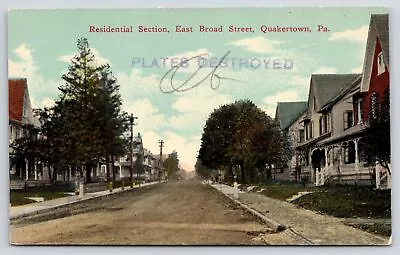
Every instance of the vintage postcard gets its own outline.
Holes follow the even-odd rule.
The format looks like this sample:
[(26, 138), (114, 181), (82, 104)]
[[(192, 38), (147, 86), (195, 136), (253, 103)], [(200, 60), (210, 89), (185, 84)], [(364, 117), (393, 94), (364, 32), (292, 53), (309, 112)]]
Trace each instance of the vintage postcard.
[(374, 7), (318, 8), (284, 8), (161, 9), (15, 9), (8, 12), (9, 167), (10, 199), (10, 243), (14, 245), (385, 245), (391, 244), (391, 189), (389, 17), (387, 8)]

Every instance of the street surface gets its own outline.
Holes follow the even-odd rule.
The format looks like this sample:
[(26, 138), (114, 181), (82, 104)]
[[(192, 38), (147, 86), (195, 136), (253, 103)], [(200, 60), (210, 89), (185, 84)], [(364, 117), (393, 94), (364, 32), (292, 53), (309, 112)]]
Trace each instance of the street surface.
[(90, 200), (54, 210), (48, 213), (23, 219), (11, 221), (10, 230), (10, 239), (13, 244), (72, 244), (123, 245), (144, 245), (148, 244), (161, 245), (187, 244), (192, 245), (211, 245), (266, 244), (263, 237), (268, 234), (268, 227), (213, 188), (195, 181), (178, 181), (151, 186), (114, 195)]

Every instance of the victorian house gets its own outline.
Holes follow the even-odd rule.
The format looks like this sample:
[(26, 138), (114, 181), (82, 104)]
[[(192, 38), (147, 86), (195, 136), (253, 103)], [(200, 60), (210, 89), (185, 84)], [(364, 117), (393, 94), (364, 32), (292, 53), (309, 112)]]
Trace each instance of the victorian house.
[[(390, 76), (389, 53), (389, 35), (388, 14), (377, 14), (375, 15), (371, 15), (367, 40), (366, 49), (363, 67), (363, 73), (359, 93), (354, 95), (354, 108), (355, 116), (359, 117), (354, 121), (361, 122), (367, 122), (369, 114), (376, 118), (377, 111), (377, 107), (382, 104), (386, 93), (389, 93), (390, 87)], [(376, 183), (377, 187), (387, 188), (391, 188), (391, 173), (386, 169), (377, 164), (376, 171)], [(389, 163), (389, 169), (391, 166)]]
[[(278, 102), (275, 115), (275, 122), (279, 127), (283, 136), (287, 139), (286, 148), (290, 154), (296, 146), (299, 141), (298, 133), (299, 125), (295, 124), (296, 120), (306, 112), (307, 106), (307, 101), (297, 101), (295, 102)], [(293, 156), (288, 162), (274, 166), (274, 176), (276, 180), (297, 180), (298, 176), (296, 174), (295, 166)]]
[(10, 167), (9, 169), (10, 179), (18, 179), (22, 180), (35, 179), (35, 180), (39, 178), (40, 173), (38, 173), (37, 165), (34, 159), (22, 159), (16, 157), (14, 147), (17, 140), (35, 134), (30, 132), (34, 127), (39, 127), (39, 120), (34, 116), (29, 95), (27, 80), (25, 79), (8, 79), (8, 93), (9, 100), (8, 104), (9, 110), (9, 147)]
[(372, 15), (370, 23), (363, 69), (363, 74), (315, 74), (311, 75), (307, 107), (307, 111), (290, 125), (288, 129), (292, 140), (296, 137), (297, 141), (294, 145), (295, 151), (293, 155), (291, 164), (296, 170), (296, 180), (302, 179), (318, 185), (323, 185), (329, 183), (342, 183), (349, 184), (370, 185), (376, 181), (376, 188), (390, 188), (391, 184), (389, 171), (378, 164), (374, 166), (367, 166), (363, 161), (364, 148), (363, 143), (364, 132), (368, 127), (368, 116), (377, 114), (376, 105), (382, 102), (385, 93), (389, 91), (388, 15)]
[(338, 137), (342, 137), (346, 131), (353, 125), (353, 117), (352, 113), (353, 105), (345, 96), (353, 87), (359, 85), (361, 78), (361, 74), (315, 74), (311, 76), (307, 111), (304, 117), (301, 121), (304, 128), (304, 142), (297, 145), (296, 149), (300, 159), (301, 172), (309, 173), (309, 181), (318, 185), (322, 185), (334, 177), (336, 172), (340, 177), (350, 175), (350, 171), (345, 170), (353, 167), (346, 168), (346, 164), (354, 163), (356, 156), (354, 152), (354, 146), (342, 144), (332, 144), (332, 140)]

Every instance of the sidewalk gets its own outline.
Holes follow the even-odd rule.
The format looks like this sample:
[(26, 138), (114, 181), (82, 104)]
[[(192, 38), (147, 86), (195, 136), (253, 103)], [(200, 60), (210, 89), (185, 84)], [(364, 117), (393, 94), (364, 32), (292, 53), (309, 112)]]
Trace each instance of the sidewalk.
[(221, 184), (215, 184), (211, 186), (231, 197), (234, 192), (239, 192), (239, 201), (260, 213), (266, 217), (285, 226), (286, 230), (279, 233), (266, 235), (264, 237), (265, 241), (270, 244), (293, 245), (299, 244), (334, 245), (372, 245), (376, 244), (381, 245), (388, 244), (389, 240), (349, 226), (347, 226), (343, 223), (344, 219), (336, 218), (332, 216), (318, 214), (312, 211), (297, 207), (290, 203), (266, 197), (261, 194), (241, 192), (232, 187)]
[[(49, 210), (62, 206), (79, 202), (95, 198), (109, 195), (131, 190), (129, 186), (123, 189), (121, 188), (116, 188), (111, 192), (108, 190), (91, 193), (86, 193), (82, 198), (78, 195), (74, 195), (66, 197), (55, 199), (19, 206), (10, 207), (10, 220), (30, 215), (36, 214), (42, 211)], [(158, 181), (152, 182), (133, 186), (133, 189), (137, 189), (143, 187), (152, 185), (160, 183)]]

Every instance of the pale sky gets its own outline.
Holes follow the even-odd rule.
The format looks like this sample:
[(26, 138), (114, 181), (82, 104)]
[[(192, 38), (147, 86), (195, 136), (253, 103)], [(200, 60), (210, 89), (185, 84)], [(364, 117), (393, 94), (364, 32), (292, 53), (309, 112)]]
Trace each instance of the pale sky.
[[(165, 140), (164, 152), (169, 153), (176, 149), (183, 168), (193, 170), (204, 124), (209, 114), (218, 106), (240, 99), (250, 99), (273, 117), (277, 101), (288, 101), (307, 100), (309, 80), (312, 73), (348, 73), (361, 72), (370, 17), (371, 13), (388, 13), (386, 8), (243, 8), (239, 9), (179, 9), (95, 10), (12, 10), (8, 16), (8, 35), (9, 77), (27, 77), (33, 107), (51, 106), (59, 94), (57, 87), (62, 84), (61, 75), (66, 72), (69, 60), (76, 51), (76, 42), (79, 37), (87, 37), (99, 63), (110, 63), (120, 86), (124, 110), (139, 117), (135, 131), (142, 134), (145, 147), (154, 153), (158, 153), (158, 139)], [(217, 59), (223, 56), (227, 51), (231, 51), (227, 58), (228, 66), (218, 69), (218, 75), (229, 78), (221, 81), (219, 89), (211, 89), (209, 81), (205, 81), (197, 87), (185, 92), (168, 94), (162, 93), (159, 87), (160, 79), (171, 68), (168, 61), (165, 67), (155, 65), (154, 60), (167, 57), (190, 57), (205, 54)], [(309, 27), (312, 31), (304, 33), (263, 33), (259, 30), (262, 25), (275, 26)], [(89, 33), (89, 25), (99, 26), (133, 26), (134, 33)], [(136, 29), (138, 25), (166, 27), (171, 33), (138, 33)], [(199, 25), (218, 27), (222, 25), (225, 31), (221, 33), (198, 33)], [(180, 69), (176, 76), (177, 80), (184, 81), (195, 69), (195, 63), (189, 67)], [(245, 33), (228, 33), (229, 25), (252, 27), (255, 32)], [(241, 58), (255, 61), (261, 65), (253, 68), (233, 62)], [(193, 26), (193, 33), (175, 33), (175, 25)], [(280, 67), (287, 61), (294, 66), (289, 69), (274, 69), (272, 63), (275, 59)], [(329, 32), (316, 32), (318, 24), (329, 28)], [(209, 73), (212, 68), (202, 68), (200, 72)]]

